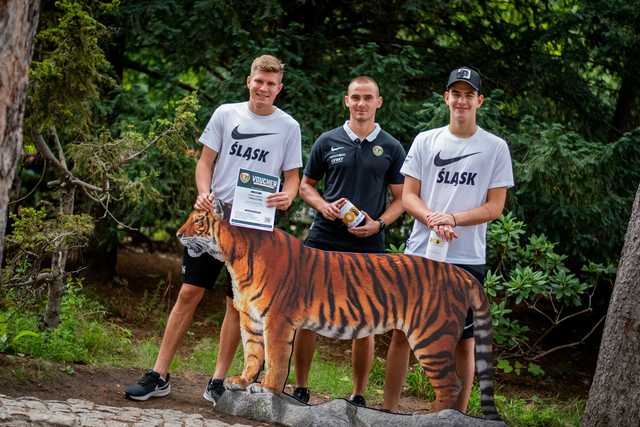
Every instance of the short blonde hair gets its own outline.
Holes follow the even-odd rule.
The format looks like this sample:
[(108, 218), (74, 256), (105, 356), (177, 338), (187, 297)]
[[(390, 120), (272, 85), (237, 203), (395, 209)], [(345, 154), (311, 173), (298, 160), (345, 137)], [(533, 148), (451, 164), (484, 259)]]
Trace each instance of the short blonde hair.
[(285, 65), (277, 58), (271, 55), (262, 55), (256, 58), (255, 58), (251, 65), (251, 75), (254, 75), (257, 71), (268, 72), (273, 72), (277, 73), (282, 77), (284, 73), (284, 69)]

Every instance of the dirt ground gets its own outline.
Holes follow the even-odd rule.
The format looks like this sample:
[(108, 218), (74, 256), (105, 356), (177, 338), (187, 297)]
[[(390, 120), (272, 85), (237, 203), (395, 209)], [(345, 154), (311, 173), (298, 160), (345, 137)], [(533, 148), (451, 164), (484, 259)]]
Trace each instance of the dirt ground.
[[(141, 403), (124, 399), (124, 390), (127, 385), (135, 382), (144, 372), (147, 367), (135, 368), (98, 367), (79, 364), (64, 364), (23, 357), (0, 354), (0, 393), (13, 397), (32, 396), (43, 399), (64, 400), (71, 398), (88, 400), (98, 404), (119, 407), (133, 406), (144, 408), (168, 408), (190, 413), (198, 413), (206, 418), (217, 419), (230, 423), (263, 426), (268, 424), (226, 415), (215, 411), (211, 403), (203, 399), (202, 395), (209, 376), (204, 373), (185, 372), (171, 378), (172, 393), (164, 398), (153, 398)], [(171, 306), (176, 297), (180, 281), (180, 257), (172, 254), (146, 253), (138, 249), (124, 249), (118, 254), (117, 279), (108, 283), (87, 283), (85, 288), (99, 296), (113, 312), (113, 317), (108, 319), (132, 330), (134, 339), (157, 335), (147, 322), (137, 322), (141, 309), (152, 310), (158, 307)], [(208, 294), (194, 323), (194, 335), (211, 333), (211, 329), (206, 327), (200, 322), (202, 313), (211, 310), (223, 310), (222, 295), (215, 291)], [(166, 309), (152, 316), (167, 316)], [(150, 307), (143, 307), (143, 300)]]
[[(207, 373), (186, 372), (171, 377), (172, 391), (168, 397), (140, 402), (126, 401), (123, 396), (125, 386), (135, 381), (143, 373), (145, 366), (138, 369), (129, 369), (60, 364), (16, 356), (0, 355), (0, 393), (11, 396), (34, 396), (44, 399), (58, 399), (79, 398), (110, 406), (138, 406), (146, 408), (169, 408), (191, 413), (199, 413), (208, 418), (215, 418), (230, 422), (258, 425), (262, 424), (221, 414), (215, 411), (210, 403), (201, 398), (208, 377)], [(118, 256), (118, 278), (113, 282), (97, 285), (89, 285), (107, 304), (113, 312), (113, 320), (132, 330), (135, 339), (156, 335), (146, 322), (135, 322), (140, 315), (139, 311), (154, 309), (139, 303), (143, 299), (160, 307), (168, 307), (153, 315), (166, 317), (168, 309), (176, 297), (180, 282), (180, 256), (171, 254), (149, 253), (136, 249), (129, 248), (121, 250)], [(586, 398), (597, 356), (592, 352), (579, 348), (566, 350), (541, 362), (547, 373), (541, 380), (527, 376), (498, 376), (498, 389), (501, 394), (524, 397), (534, 395), (559, 399)], [(211, 326), (203, 322), (205, 314), (217, 313), (221, 318), (224, 310), (224, 293), (219, 289), (207, 293), (199, 308), (191, 330), (196, 337), (211, 333)], [(344, 360), (350, 348), (349, 342), (338, 342), (321, 339), (319, 345), (323, 354)], [(423, 400), (410, 396), (404, 396), (400, 404), (401, 412), (412, 412), (425, 409), (427, 405)], [(376, 350), (383, 359), (388, 337), (380, 337), (377, 341)], [(326, 396), (312, 394), (311, 403), (319, 403), (326, 400)], [(181, 351), (188, 351), (190, 343), (188, 339)], [(157, 286), (161, 279), (164, 285)]]
[(0, 393), (13, 397), (32, 396), (47, 400), (81, 399), (108, 406), (168, 409), (178, 410), (187, 413), (195, 413), (210, 419), (218, 419), (231, 424), (235, 423), (258, 426), (265, 426), (269, 424), (226, 415), (215, 411), (211, 403), (202, 398), (203, 386), (207, 381), (207, 375), (187, 373), (171, 379), (172, 391), (170, 395), (164, 398), (150, 399), (142, 403), (124, 399), (124, 387), (139, 377), (142, 372), (138, 369), (104, 368), (79, 365), (66, 365), (21, 357), (0, 355)]

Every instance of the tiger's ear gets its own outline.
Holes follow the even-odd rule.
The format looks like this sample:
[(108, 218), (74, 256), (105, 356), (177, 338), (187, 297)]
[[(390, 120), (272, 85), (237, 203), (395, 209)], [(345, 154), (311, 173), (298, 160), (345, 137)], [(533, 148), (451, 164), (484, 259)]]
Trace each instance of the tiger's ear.
[(224, 215), (223, 204), (220, 200), (214, 198), (213, 203), (213, 214), (216, 219), (216, 220), (220, 220), (224, 219)]

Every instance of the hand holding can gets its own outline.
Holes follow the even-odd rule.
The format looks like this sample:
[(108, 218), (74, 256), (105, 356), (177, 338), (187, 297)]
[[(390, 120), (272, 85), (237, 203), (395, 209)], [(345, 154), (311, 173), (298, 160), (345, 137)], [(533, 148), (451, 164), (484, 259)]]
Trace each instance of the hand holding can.
[(426, 257), (435, 261), (444, 262), (448, 251), (448, 242), (437, 234), (435, 230), (431, 230), (428, 238), (426, 251), (425, 255)]
[(354, 205), (347, 199), (346, 201), (340, 210), (340, 217), (347, 227), (350, 228), (356, 227), (362, 224), (365, 219), (365, 215)]

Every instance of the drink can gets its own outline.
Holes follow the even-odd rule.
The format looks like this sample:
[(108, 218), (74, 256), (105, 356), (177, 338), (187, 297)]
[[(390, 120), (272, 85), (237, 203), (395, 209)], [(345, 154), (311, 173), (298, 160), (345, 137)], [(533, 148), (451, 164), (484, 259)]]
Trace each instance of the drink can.
[(428, 240), (427, 244), (426, 253), (426, 257), (435, 261), (445, 262), (446, 257), (449, 243), (445, 240), (437, 235), (437, 233), (433, 230), (431, 230)]
[(345, 224), (348, 228), (352, 228), (360, 225), (365, 219), (364, 214), (354, 205), (348, 200), (347, 200), (340, 210), (340, 217)]

